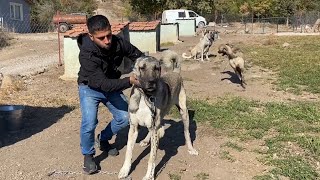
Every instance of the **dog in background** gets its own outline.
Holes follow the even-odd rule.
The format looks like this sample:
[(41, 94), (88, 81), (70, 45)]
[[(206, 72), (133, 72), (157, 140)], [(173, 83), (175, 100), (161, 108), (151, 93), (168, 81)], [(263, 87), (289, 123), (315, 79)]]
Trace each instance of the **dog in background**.
[(245, 64), (245, 62), (243, 58), (239, 56), (236, 55), (237, 52), (241, 50), (238, 48), (236, 48), (229, 44), (223, 44), (218, 47), (218, 52), (220, 55), (221, 53), (223, 57), (225, 55), (228, 57), (230, 66), (232, 67), (235, 73), (240, 80), (241, 85), (244, 89), (245, 88), (244, 84), (246, 84), (244, 76)]
[(216, 41), (218, 38), (218, 31), (207, 31), (207, 30), (203, 32), (204, 34), (202, 38), (200, 40), (198, 44), (196, 44), (196, 46), (190, 50), (191, 54), (189, 57), (186, 53), (181, 54), (183, 55), (181, 56), (186, 59), (190, 59), (192, 58), (195, 60), (199, 60), (198, 57), (198, 56), (202, 56), (201, 57), (200, 59), (202, 63), (204, 60), (203, 56), (205, 55), (206, 56), (206, 60), (210, 60), (208, 56), (209, 54), (209, 50), (215, 40)]
[[(147, 136), (140, 143), (141, 147), (148, 145), (151, 139), (150, 147), (151, 145), (150, 155), (146, 174), (143, 179), (145, 180), (154, 179), (155, 169), (156, 164), (155, 164), (159, 142), (159, 140), (164, 134), (163, 119), (173, 105), (177, 107), (180, 113), (184, 126), (184, 132), (185, 140), (188, 150), (191, 155), (198, 155), (197, 151), (192, 144), (189, 131), (189, 117), (186, 102), (186, 93), (180, 73), (180, 63), (179, 55), (172, 51), (163, 52), (163, 56), (160, 61), (153, 57), (149, 56), (138, 58), (134, 67), (134, 71), (141, 84), (138, 86), (133, 86), (130, 97), (129, 104), (130, 130), (129, 128), (127, 147), (124, 163), (118, 175), (118, 179), (126, 178), (128, 175), (131, 168), (132, 153), (138, 134), (138, 126), (143, 126), (147, 127), (149, 131)], [(162, 64), (168, 71), (162, 74), (161, 72)]]

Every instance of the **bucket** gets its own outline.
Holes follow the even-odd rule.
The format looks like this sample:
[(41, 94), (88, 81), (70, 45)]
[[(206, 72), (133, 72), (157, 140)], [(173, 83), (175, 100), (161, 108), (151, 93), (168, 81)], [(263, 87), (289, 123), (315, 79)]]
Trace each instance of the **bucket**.
[(23, 117), (23, 112), (25, 108), (25, 106), (21, 105), (0, 105), (0, 120), (1, 126), (3, 125), (5, 126), (0, 128), (2, 129), (3, 128), (9, 131), (17, 131), (23, 128), (23, 124), (24, 126), (22, 115)]

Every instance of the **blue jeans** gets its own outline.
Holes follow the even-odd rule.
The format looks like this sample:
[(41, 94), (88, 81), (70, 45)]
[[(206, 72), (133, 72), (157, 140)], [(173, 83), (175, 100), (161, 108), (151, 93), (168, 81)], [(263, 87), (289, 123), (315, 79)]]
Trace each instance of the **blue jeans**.
[(80, 84), (78, 88), (79, 90), (80, 106), (82, 117), (80, 133), (80, 143), (81, 151), (83, 155), (90, 154), (95, 154), (95, 150), (94, 146), (95, 142), (95, 130), (98, 123), (97, 115), (100, 102), (102, 102), (109, 110), (112, 114), (113, 118), (104, 130), (101, 131), (101, 140), (110, 140), (115, 133), (116, 135), (118, 131), (125, 127), (129, 125), (128, 110), (128, 104), (126, 98), (122, 92), (105, 92), (95, 89), (91, 88), (86, 85)]

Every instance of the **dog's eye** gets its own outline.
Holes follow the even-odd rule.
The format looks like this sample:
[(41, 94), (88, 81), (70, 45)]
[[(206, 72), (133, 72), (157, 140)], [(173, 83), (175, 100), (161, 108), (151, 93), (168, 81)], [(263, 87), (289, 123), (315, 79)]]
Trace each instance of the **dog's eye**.
[(146, 68), (146, 64), (144, 64), (138, 68), (141, 70), (145, 70)]

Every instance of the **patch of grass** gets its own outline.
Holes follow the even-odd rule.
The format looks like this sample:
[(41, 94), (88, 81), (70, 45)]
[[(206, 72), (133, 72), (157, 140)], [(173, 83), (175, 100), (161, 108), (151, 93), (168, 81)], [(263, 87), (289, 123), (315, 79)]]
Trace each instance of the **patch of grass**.
[(282, 175), (290, 178), (291, 179), (317, 179), (319, 178), (319, 174), (310, 166), (308, 162), (306, 162), (303, 158), (299, 157), (290, 157), (286, 159), (277, 159), (269, 161), (274, 165), (278, 167), (274, 169), (271, 172), (276, 175)]
[(229, 141), (229, 142), (226, 143), (221, 146), (222, 147), (229, 147), (236, 150), (240, 152), (244, 150), (244, 148), (235, 143)]
[(184, 76), (184, 81), (193, 81), (193, 79), (185, 77)]
[(235, 162), (235, 158), (231, 155), (229, 151), (222, 151), (219, 153), (219, 157), (222, 159), (225, 159), (231, 162)]
[(181, 176), (177, 174), (174, 174), (170, 173), (168, 174), (170, 179), (171, 180), (181, 180)]
[[(270, 172), (274, 175), (283, 175), (295, 179), (299, 179), (303, 176), (312, 179), (319, 176), (315, 170), (316, 166), (314, 162), (318, 162), (320, 158), (320, 102), (302, 102), (280, 103), (272, 102), (264, 103), (242, 99), (238, 97), (225, 97), (213, 103), (201, 100), (192, 100), (188, 102), (188, 107), (195, 110), (194, 118), (196, 122), (205, 122), (223, 134), (236, 137), (242, 139), (265, 139), (265, 143), (268, 148), (262, 155), (266, 156), (263, 161), (276, 169)], [(220, 157), (231, 161), (235, 161), (228, 151), (221, 151)], [(230, 142), (223, 145), (229, 147), (242, 149), (235, 144)], [(293, 145), (298, 147), (293, 148)]]
[[(291, 36), (289, 37), (269, 37), (263, 44), (263, 46), (252, 45), (248, 44), (244, 44), (242, 48), (244, 50), (246, 57), (252, 61), (256, 64), (270, 69), (274, 71), (278, 72), (279, 78), (276, 83), (281, 90), (286, 90), (298, 94), (304, 91), (315, 93), (320, 93), (320, 65), (319, 67), (320, 59), (316, 54), (320, 54), (320, 38), (316, 38), (313, 36), (307, 36), (299, 37)], [(288, 48), (283, 48), (282, 44), (286, 42), (290, 44)]]
[(253, 180), (273, 180), (274, 179), (272, 175), (266, 174), (268, 175), (264, 175), (258, 176), (253, 177)]
[(209, 179), (209, 174), (202, 172), (198, 174), (195, 176), (198, 180), (204, 180)]
[(174, 43), (172, 42), (167, 42), (165, 43), (161, 43), (160, 46), (165, 46), (166, 47), (170, 46), (174, 46)]

